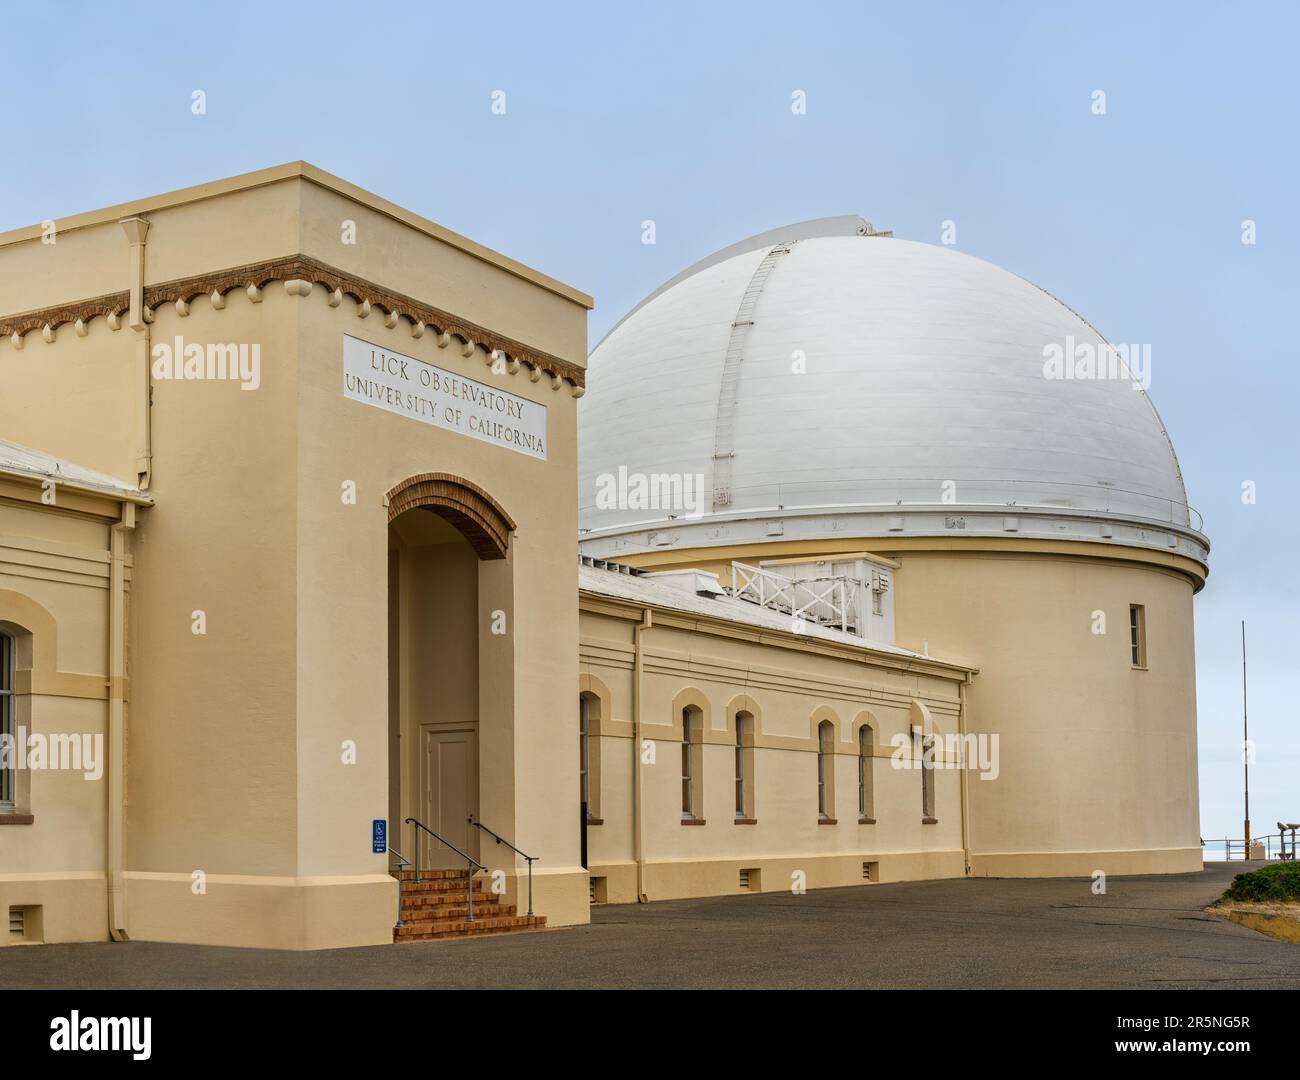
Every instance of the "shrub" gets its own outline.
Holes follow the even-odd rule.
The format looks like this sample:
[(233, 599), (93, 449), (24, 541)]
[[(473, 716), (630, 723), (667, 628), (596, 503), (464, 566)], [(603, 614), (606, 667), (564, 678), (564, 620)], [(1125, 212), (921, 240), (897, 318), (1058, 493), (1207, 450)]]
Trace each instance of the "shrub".
[(1224, 900), (1267, 902), (1300, 902), (1300, 862), (1291, 861), (1276, 863), (1250, 872), (1237, 875), (1223, 895)]

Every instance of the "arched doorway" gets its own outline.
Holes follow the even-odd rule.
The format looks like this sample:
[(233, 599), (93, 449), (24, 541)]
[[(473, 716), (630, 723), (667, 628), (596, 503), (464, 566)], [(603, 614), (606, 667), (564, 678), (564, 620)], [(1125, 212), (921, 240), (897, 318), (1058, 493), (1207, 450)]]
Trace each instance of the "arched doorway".
[[(499, 714), (486, 712), (495, 722), (485, 729), (484, 697), (493, 698), (492, 679), (505, 676), (486, 669), (481, 642), (495, 618), (505, 618), (499, 595), (503, 568), (508, 572), (509, 541), (515, 523), (488, 494), (465, 480), (445, 474), (426, 474), (406, 480), (389, 491), (389, 812), (394, 845), (413, 858), (414, 839), (404, 820), (413, 816), (457, 848), (478, 857), (478, 831), (467, 824), (471, 814), (479, 818), (484, 760), (494, 759), (493, 745), (506, 736)], [(464, 860), (453, 849), (422, 836), (422, 867), (464, 868)]]

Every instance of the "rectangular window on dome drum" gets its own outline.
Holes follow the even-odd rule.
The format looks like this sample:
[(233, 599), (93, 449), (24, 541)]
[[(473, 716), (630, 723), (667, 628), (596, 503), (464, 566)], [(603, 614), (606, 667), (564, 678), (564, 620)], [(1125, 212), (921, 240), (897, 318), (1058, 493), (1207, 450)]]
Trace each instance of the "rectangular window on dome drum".
[(1131, 662), (1133, 667), (1145, 669), (1147, 665), (1145, 610), (1143, 605), (1130, 605), (1130, 632)]

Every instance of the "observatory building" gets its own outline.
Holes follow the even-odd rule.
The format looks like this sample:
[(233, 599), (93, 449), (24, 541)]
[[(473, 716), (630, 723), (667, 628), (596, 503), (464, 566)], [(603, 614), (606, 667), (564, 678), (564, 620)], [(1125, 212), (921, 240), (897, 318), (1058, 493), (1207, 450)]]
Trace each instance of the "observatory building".
[[(848, 672), (818, 681), (788, 678), (769, 641), (762, 656), (732, 653), (727, 686), (707, 693), (715, 717), (736, 688), (777, 682), (778, 690), (747, 690), (765, 709), (752, 720), (760, 757), (757, 819), (786, 816), (812, 786), (812, 771), (774, 748), (800, 733), (816, 753), (798, 705), (833, 712), (836, 760), (859, 753), (854, 717), (866, 714), (876, 745), (873, 813), (835, 812), (839, 825), (801, 838), (807, 851), (852, 852), (887, 878), (913, 865), (1003, 876), (1190, 871), (1200, 867), (1192, 605), (1207, 573), (1208, 544), (1187, 501), (1175, 451), (1145, 388), (1138, 356), (1121, 363), (1095, 329), (1057, 298), (1013, 274), (949, 248), (892, 238), (858, 218), (812, 221), (755, 237), (690, 267), (638, 305), (594, 349), (579, 417), (580, 535), (584, 555), (656, 574), (690, 569), (735, 596), (803, 615), (806, 626), (853, 626), (865, 651)], [(934, 770), (941, 811), (923, 808), (914, 771), (901, 768), (890, 740), (918, 729), (919, 705), (933, 724), (916, 734), (944, 748), (954, 732), (996, 751), (997, 769)], [(939, 659), (977, 671), (941, 704), (925, 700), (924, 686), (879, 688), (873, 681), (879, 648), (906, 650), (918, 674)], [(793, 835), (706, 845), (686, 834), (669, 856), (678, 876), (697, 850), (750, 856), (790, 851)], [(680, 679), (704, 688), (725, 650), (674, 645)], [(583, 671), (598, 674), (608, 661), (583, 608)], [(778, 720), (773, 695), (787, 706)]]
[(1033, 284), (952, 250), (890, 238), (855, 217), (807, 223), (751, 238), (687, 270), (641, 303), (588, 355), (586, 294), (301, 161), (0, 235), (0, 907), (10, 918), (3, 944), (134, 939), (312, 950), (586, 923), (593, 904), (964, 876), (1171, 872), (1199, 868), (1192, 601), (1206, 574), (1208, 544), (1187, 504), (1176, 458), (1132, 356), (1120, 364), (1087, 322)]

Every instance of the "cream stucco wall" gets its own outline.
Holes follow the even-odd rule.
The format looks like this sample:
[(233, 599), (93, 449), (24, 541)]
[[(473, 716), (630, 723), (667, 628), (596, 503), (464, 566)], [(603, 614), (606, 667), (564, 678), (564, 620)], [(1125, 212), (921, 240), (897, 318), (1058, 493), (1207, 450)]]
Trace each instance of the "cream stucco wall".
[[(576, 517), (575, 386), (518, 363), (493, 371), (483, 348), (431, 332), (417, 340), (411, 321), (323, 287), (293, 290), (277, 279), (250, 293), (227, 275), (216, 302), (203, 290), (186, 304), (159, 303), (147, 326), (111, 328), (103, 313), (84, 321), (84, 337), (69, 324), (0, 342), (0, 436), (132, 482), (144, 475), (156, 504), (140, 515), (134, 540), (138, 568), (130, 609), (131, 684), (126, 729), (125, 929), (139, 938), (299, 948), (390, 942), (397, 894), (384, 857), (370, 850), (370, 822), (389, 815), (387, 490), (416, 473), (450, 472), (486, 490), (518, 523), (507, 560), (477, 564), (477, 618), (462, 629), (476, 643), (482, 748), (481, 818), (539, 858), (535, 906), (555, 925), (587, 920), (586, 888), (572, 816), (549, 795), (551, 782), (577, 772), (564, 735), (576, 672), (577, 602), (572, 530)], [(426, 304), (581, 370), (585, 363), (586, 296), (319, 171), (298, 164), (60, 222), (57, 244), (42, 245), (38, 229), (0, 235), (0, 271), (9, 282), (0, 317), (130, 290), (132, 255), (119, 218), (143, 215), (149, 223), (143, 263), (145, 287), (303, 254), (399, 297)], [(352, 401), (343, 396), (342, 346), (345, 333), (546, 405), (548, 454), (543, 462)], [(0, 828), (0, 849), (30, 895), (36, 872), (90, 875), (73, 929), (47, 917), (46, 940), (105, 936), (103, 828), (43, 841), (52, 865), (28, 866), (39, 824)], [(181, 335), (186, 342), (257, 345), (262, 379), (255, 391), (231, 382), (153, 380), (146, 406), (148, 348)], [(82, 669), (103, 676), (107, 612), (84, 600), (55, 604), (54, 620), (69, 650), (100, 653)], [(65, 724), (103, 724), (83, 705), (62, 704)], [(51, 827), (81, 806), (42, 798)], [(356, 223), (355, 244), (344, 244), (343, 220)], [(504, 614), (505, 634), (488, 629), (497, 611)], [(24, 598), (49, 590), (23, 582)], [(54, 529), (43, 510), (33, 528)]]
[[(548, 785), (577, 772), (572, 755), (559, 753), (560, 717), (566, 716), (576, 674), (577, 592), (571, 523), (576, 519), (574, 409), (572, 394), (553, 390), (549, 381), (531, 382), (525, 373), (493, 375), (481, 350), (467, 359), (458, 349), (440, 348), (432, 334), (413, 341), (407, 325), (389, 330), (377, 315), (360, 321), (350, 299), (334, 310), (320, 288), (301, 302), (300, 514), (303, 533), (314, 538), (300, 550), (299, 623), (312, 629), (298, 660), (303, 673), (311, 673), (311, 696), (320, 703), (348, 702), (332, 735), (341, 739), (363, 716), (386, 722), (387, 693), (384, 681), (358, 676), (386, 671), (386, 651), (388, 526), (382, 503), (384, 493), (409, 476), (429, 472), (450, 472), (486, 489), (518, 523), (507, 567), (480, 564), (478, 624), (464, 629), (479, 636), (479, 661), (490, 673), (491, 693), (480, 699), (481, 819), (541, 861), (537, 865), (536, 905), (554, 924), (586, 919), (585, 895), (572, 818), (548, 796)], [(344, 398), (341, 391), (341, 353), (343, 333), (497, 386), (548, 407), (548, 460), (542, 461), (446, 432)], [(319, 824), (341, 813), (333, 778), (319, 776), (317, 805), (303, 799), (303, 813)], [(345, 480), (356, 483), (357, 506), (344, 505), (339, 494)], [(493, 611), (504, 611), (507, 634), (490, 634)], [(383, 813), (355, 806), (351, 826)], [(308, 772), (334, 773), (334, 764), (323, 756)], [(305, 587), (321, 580), (334, 583), (329, 591)]]
[(109, 592), (108, 537), (113, 505), (69, 496), (58, 501), (58, 513), (43, 507), (39, 487), (0, 481), (0, 628), (16, 641), (16, 726), (23, 732), (45, 738), (74, 736), (98, 741), (96, 770), (30, 769), (17, 773), (16, 816), (0, 817), (0, 912), (16, 906), (28, 910), (28, 939), (48, 941), (100, 940), (107, 936), (105, 817), (106, 785), (102, 744), (107, 729)]
[[(974, 874), (1031, 875), (1191, 871), (1200, 869), (1192, 578), (1168, 569), (1119, 560), (1012, 553), (917, 552), (903, 556), (897, 579), (900, 644), (913, 645), (926, 638), (935, 652), (960, 648), (983, 672), (969, 690), (971, 730), (999, 734), (1002, 769), (997, 783), (971, 785), (972, 866)], [(1145, 606), (1148, 666), (1143, 671), (1130, 664), (1129, 604)], [(1095, 612), (1105, 613), (1105, 633), (1093, 633), (1101, 624)]]
[[(899, 562), (894, 578), (897, 644), (960, 660), (980, 670), (968, 691), (969, 732), (999, 737), (999, 779), (969, 784), (969, 836), (972, 874), (1036, 876), (1198, 871), (1200, 866), (1192, 594), (1205, 581), (1205, 566), (1180, 555), (1112, 544), (1005, 539), (851, 537), (840, 539), (659, 552), (624, 557), (627, 562), (656, 570), (699, 565), (729, 578), (731, 561), (824, 556), (866, 548)], [(1146, 607), (1148, 667), (1138, 671), (1129, 663), (1129, 604)], [(1105, 634), (1095, 634), (1096, 612), (1105, 612)]]
[[(914, 702), (926, 706), (935, 734), (958, 732), (959, 690), (968, 673), (937, 661), (914, 663), (851, 648), (824, 649), (795, 635), (711, 625), (661, 609), (641, 636), (642, 669), (643, 896), (650, 900), (741, 892), (740, 870), (750, 870), (751, 892), (863, 884), (865, 863), (875, 864), (875, 881), (955, 876), (964, 874), (959, 772), (936, 768), (936, 822), (923, 824), (920, 769), (894, 768), (894, 736), (906, 736), (905, 763), (913, 763)], [(589, 826), (589, 865), (600, 898), (611, 903), (637, 899), (633, 813), (635, 634), (641, 610), (584, 593), (581, 620), (581, 690), (599, 700), (599, 825)], [(681, 765), (682, 707), (697, 706), (703, 715), (703, 825), (682, 825)], [(752, 824), (735, 823), (735, 718), (741, 710), (753, 716)], [(818, 822), (816, 725), (825, 718), (835, 724), (834, 825)], [(859, 822), (856, 730), (864, 721), (874, 727), (874, 823)]]

